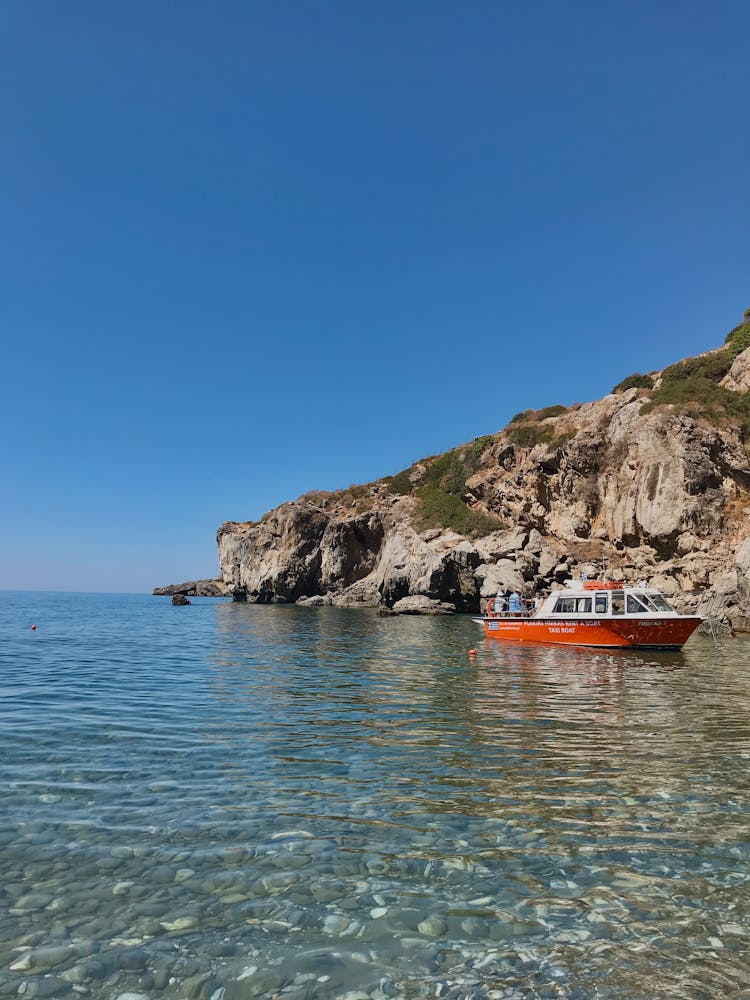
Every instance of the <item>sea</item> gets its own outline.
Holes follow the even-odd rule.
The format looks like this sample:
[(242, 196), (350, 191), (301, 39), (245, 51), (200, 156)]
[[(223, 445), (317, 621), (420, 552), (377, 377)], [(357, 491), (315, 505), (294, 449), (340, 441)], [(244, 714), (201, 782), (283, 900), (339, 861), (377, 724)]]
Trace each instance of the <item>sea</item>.
[(486, 639), (469, 616), (384, 618), (369, 610), (240, 604), (196, 598), (188, 608), (151, 596), (0, 592), (0, 996), (151, 1000), (462, 998), (738, 998), (750, 995), (750, 638), (693, 636), (682, 653), (610, 651), (512, 645)]

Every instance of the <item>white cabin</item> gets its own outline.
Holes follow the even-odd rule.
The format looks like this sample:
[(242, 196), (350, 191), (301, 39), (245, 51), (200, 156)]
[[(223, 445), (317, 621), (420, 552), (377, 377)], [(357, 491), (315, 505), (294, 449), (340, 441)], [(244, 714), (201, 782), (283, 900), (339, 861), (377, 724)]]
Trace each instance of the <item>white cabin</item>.
[(532, 616), (536, 618), (581, 617), (593, 617), (636, 616), (646, 618), (680, 617), (658, 590), (643, 585), (594, 581), (580, 581), (570, 580), (565, 582), (565, 589), (552, 591)]

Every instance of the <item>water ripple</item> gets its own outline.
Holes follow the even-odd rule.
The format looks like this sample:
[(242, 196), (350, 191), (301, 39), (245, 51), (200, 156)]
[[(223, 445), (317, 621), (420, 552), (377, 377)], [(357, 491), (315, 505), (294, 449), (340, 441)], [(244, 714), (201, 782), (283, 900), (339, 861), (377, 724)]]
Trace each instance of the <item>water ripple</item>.
[(2, 594), (0, 768), (4, 803), (0, 820), (0, 995), (67, 996), (71, 990), (106, 1000), (128, 993), (151, 997), (231, 1000), (253, 996), (298, 998), (473, 997), (716, 997), (749, 988), (750, 843), (750, 643), (729, 639), (720, 650), (697, 635), (680, 655), (513, 646), (482, 640), (471, 620), (389, 619), (346, 609), (244, 606), (206, 599), (184, 610), (156, 598), (71, 595)]

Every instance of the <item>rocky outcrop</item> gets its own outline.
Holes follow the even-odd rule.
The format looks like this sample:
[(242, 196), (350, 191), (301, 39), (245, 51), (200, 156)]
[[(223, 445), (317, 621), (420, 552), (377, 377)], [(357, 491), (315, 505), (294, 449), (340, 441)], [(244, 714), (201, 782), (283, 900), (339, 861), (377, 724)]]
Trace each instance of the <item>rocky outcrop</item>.
[(382, 503), (363, 515), (337, 510), (310, 497), (280, 507), (257, 524), (224, 523), (218, 531), (219, 558), (228, 589), (257, 604), (296, 601), (306, 604), (330, 603), (341, 606), (392, 606), (405, 596), (420, 595), (450, 604), (454, 610), (475, 610), (478, 598), (478, 583), (473, 571), (482, 561), (475, 548), (458, 534), (439, 532), (421, 534), (409, 523), (414, 501), (405, 497), (392, 504), (386, 495)]
[(750, 354), (746, 351), (738, 355), (733, 361), (728, 373), (722, 380), (721, 384), (733, 391), (738, 392), (742, 392), (750, 390)]
[(221, 579), (207, 579), (176, 584), (154, 589), (153, 596), (173, 596), (175, 595), (207, 597), (230, 596), (230, 590)]
[[(750, 470), (743, 423), (728, 416), (717, 421), (697, 407), (659, 404), (660, 373), (654, 373), (652, 388), (630, 388), (591, 403), (521, 415), (503, 430), (446, 455), (424, 460), (398, 476), (341, 492), (309, 494), (267, 513), (259, 523), (223, 523), (217, 537), (223, 585), (237, 598), (259, 603), (296, 602), (300, 604), (377, 607), (405, 613), (478, 610), (481, 601), (505, 588), (533, 592), (586, 569), (587, 574), (648, 580), (669, 594), (680, 608), (694, 608), (701, 592), (710, 588), (735, 627), (747, 628), (750, 621)], [(750, 348), (735, 357), (720, 385), (730, 403), (750, 388)], [(459, 531), (442, 512), (458, 506), (480, 526)], [(450, 501), (434, 515), (436, 490)]]

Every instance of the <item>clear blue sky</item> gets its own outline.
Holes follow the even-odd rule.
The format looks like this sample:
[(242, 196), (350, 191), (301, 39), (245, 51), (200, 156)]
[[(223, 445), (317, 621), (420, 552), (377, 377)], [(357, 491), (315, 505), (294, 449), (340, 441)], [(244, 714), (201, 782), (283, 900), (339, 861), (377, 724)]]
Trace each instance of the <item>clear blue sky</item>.
[(327, 2), (0, 0), (0, 291), (2, 447), (0, 506), (0, 588), (133, 591), (218, 572), (214, 532), (223, 519), (256, 519), (266, 510), (311, 489), (334, 489), (392, 474), (418, 458), (501, 428), (519, 409), (598, 398), (623, 377), (717, 345), (750, 303), (748, 238), (750, 215), (750, 5), (745, 1), (656, 3), (387, 0)]

